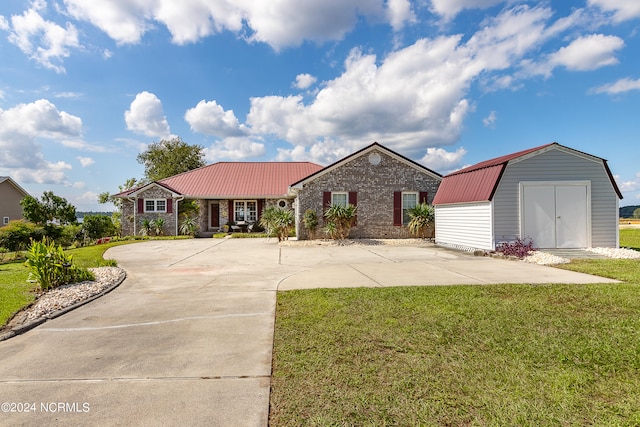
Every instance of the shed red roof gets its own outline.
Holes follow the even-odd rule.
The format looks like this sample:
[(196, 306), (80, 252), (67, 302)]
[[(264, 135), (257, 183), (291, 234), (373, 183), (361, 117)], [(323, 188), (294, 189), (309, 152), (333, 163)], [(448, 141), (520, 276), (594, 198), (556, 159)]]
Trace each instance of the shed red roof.
[[(220, 198), (243, 197), (280, 197), (286, 195), (290, 184), (316, 172), (324, 167), (310, 162), (219, 162), (177, 175), (160, 180), (158, 183), (186, 197), (193, 198)], [(133, 189), (116, 195), (122, 197), (138, 190)]]
[(602, 161), (614, 189), (621, 199), (622, 195), (608, 167), (606, 160), (566, 147), (554, 142), (481, 162), (450, 174), (444, 177), (433, 201), (433, 205), (471, 202), (488, 201), (492, 200), (503, 173), (509, 162), (527, 155), (555, 146), (591, 157)]

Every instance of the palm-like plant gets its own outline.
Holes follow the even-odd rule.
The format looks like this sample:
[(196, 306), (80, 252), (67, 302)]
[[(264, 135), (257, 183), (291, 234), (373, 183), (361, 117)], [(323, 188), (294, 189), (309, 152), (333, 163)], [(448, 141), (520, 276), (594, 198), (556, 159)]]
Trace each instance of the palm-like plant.
[(303, 218), (303, 222), (304, 226), (307, 231), (309, 239), (314, 240), (315, 236), (318, 225), (318, 220), (316, 211), (313, 209), (309, 209), (305, 211)]
[(426, 203), (421, 203), (408, 210), (409, 217), (411, 218), (408, 224), (409, 231), (413, 234), (421, 238), (426, 238), (434, 221), (434, 210), (433, 206)]
[(146, 218), (141, 220), (141, 229), (140, 231), (141, 235), (145, 236), (149, 236), (151, 233), (153, 227), (151, 223), (152, 221)]
[(356, 219), (357, 207), (351, 204), (347, 204), (346, 206), (338, 205), (333, 205), (328, 208), (324, 215), (327, 220), (327, 224), (325, 228), (326, 233), (333, 239), (341, 240), (347, 238)]
[(264, 228), (268, 235), (276, 235), (279, 241), (287, 240), (290, 232), (295, 222), (294, 214), (292, 210), (288, 209), (282, 209), (275, 206), (270, 206), (264, 210), (261, 218), (260, 219), (260, 225)]
[(184, 217), (179, 226), (179, 230), (181, 234), (186, 235), (195, 236), (196, 232), (198, 228), (197, 222), (195, 218), (190, 216), (186, 216), (188, 217)]
[(151, 221), (151, 226), (153, 231), (156, 236), (159, 236), (163, 235), (164, 231), (165, 219), (163, 218), (157, 218)]

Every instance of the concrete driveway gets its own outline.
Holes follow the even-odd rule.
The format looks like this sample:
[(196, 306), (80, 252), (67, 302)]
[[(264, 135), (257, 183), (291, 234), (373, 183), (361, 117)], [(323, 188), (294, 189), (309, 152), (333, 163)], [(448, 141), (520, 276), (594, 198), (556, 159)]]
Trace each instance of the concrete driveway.
[(426, 246), (278, 246), (274, 240), (258, 239), (154, 241), (111, 248), (107, 258), (115, 258), (129, 275), (124, 283), (113, 292), (87, 305), (0, 344), (0, 425), (116, 425), (267, 426), (276, 290), (320, 287), (385, 286), (508, 283), (591, 283), (609, 280), (547, 267), (471, 256)]

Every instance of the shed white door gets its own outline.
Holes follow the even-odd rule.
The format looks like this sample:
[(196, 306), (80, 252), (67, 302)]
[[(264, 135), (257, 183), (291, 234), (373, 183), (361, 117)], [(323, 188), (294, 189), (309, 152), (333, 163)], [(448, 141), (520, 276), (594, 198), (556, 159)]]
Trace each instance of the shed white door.
[(523, 185), (522, 190), (523, 201), (522, 210), (523, 237), (531, 237), (535, 247), (544, 248), (583, 248), (589, 246), (588, 221), (588, 189), (586, 184), (572, 185), (550, 184), (548, 185)]

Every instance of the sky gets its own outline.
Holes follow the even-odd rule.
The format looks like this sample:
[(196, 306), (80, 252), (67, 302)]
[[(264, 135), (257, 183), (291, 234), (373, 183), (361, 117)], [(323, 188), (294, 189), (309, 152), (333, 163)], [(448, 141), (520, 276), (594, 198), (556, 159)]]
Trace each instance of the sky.
[(36, 198), (47, 190), (65, 198), (80, 211), (111, 211), (114, 206), (97, 203), (100, 192), (115, 193), (128, 178), (143, 178), (145, 168), (135, 159), (150, 143), (178, 136), (184, 141), (204, 147), (207, 163), (222, 161), (311, 161), (325, 166), (375, 141), (444, 175), (479, 161), (554, 142), (607, 159), (624, 197), (620, 206), (640, 204), (640, 156), (637, 149), (640, 132), (640, 0), (557, 0), (542, 2), (510, 0), (186, 0), (1, 0), (0, 5), (0, 176), (10, 176)]

